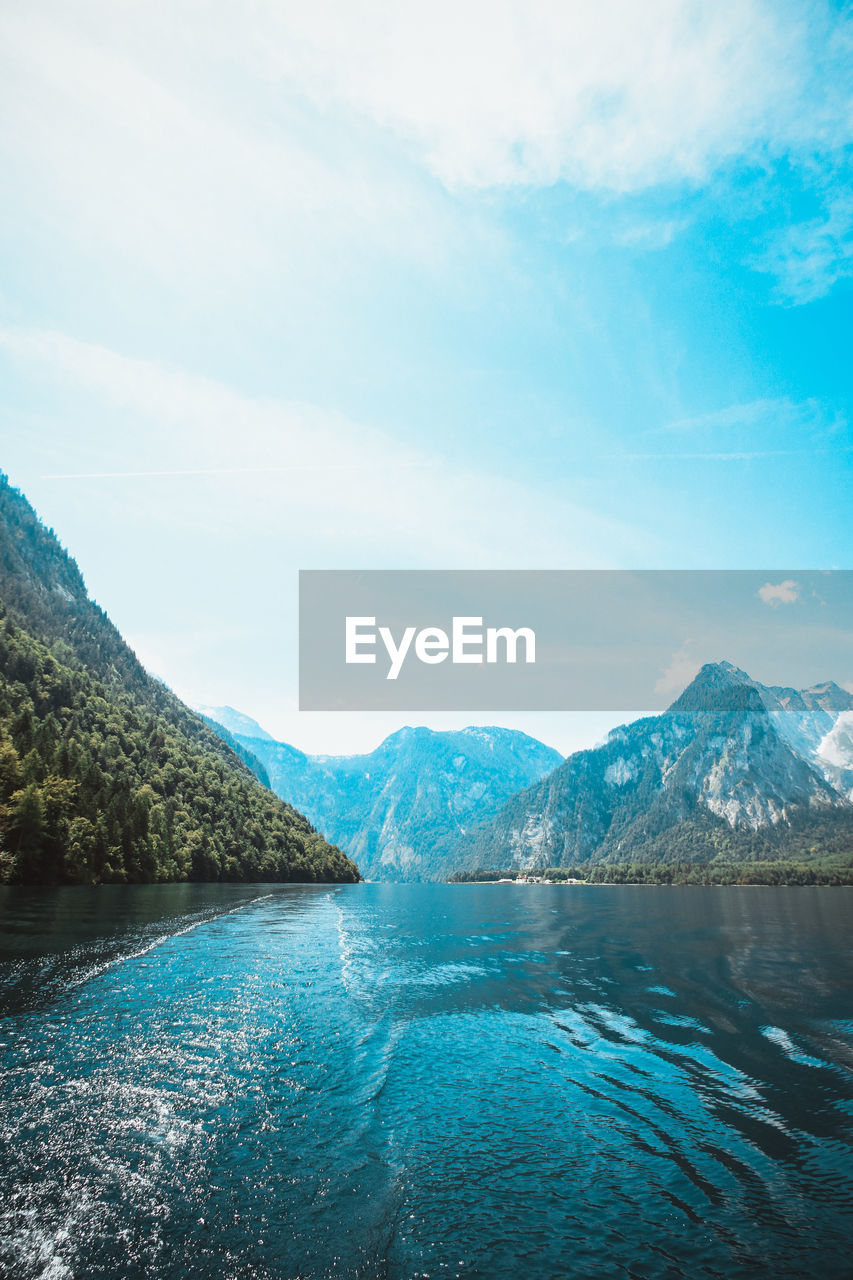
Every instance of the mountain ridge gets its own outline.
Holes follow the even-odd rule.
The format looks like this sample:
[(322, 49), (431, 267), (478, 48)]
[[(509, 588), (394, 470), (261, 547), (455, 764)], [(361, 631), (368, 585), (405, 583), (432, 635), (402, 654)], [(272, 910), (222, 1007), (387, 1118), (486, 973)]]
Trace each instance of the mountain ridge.
[(254, 719), (230, 706), (210, 706), (201, 704), (192, 706), (194, 710), (208, 722), (214, 722), (224, 728), (232, 735), (240, 734), (244, 736), (269, 741), (274, 741), (273, 737)]
[(549, 776), (510, 799), (497, 816), (457, 843), (453, 851), (460, 869), (495, 866), (534, 869), (613, 861), (709, 861), (721, 856), (736, 858), (812, 852), (810, 834), (830, 853), (853, 851), (853, 803), (813, 761), (799, 754), (777, 727), (780, 699), (730, 663), (706, 664), (666, 712), (615, 728), (600, 746), (573, 754)]
[(237, 741), (260, 761), (277, 793), (286, 793), (328, 837), (348, 850), (367, 877), (389, 879), (442, 878), (442, 851), (477, 820), (496, 812), (509, 796), (562, 761), (560, 753), (522, 732), (495, 726), (470, 726), (461, 730), (438, 731), (422, 726), (403, 726), (386, 737), (372, 752), (349, 756), (309, 755), (290, 745), (236, 735)]
[(274, 788), (289, 787), (313, 820), (360, 859), (368, 876), (385, 879), (443, 878), (451, 872), (494, 867), (537, 869), (625, 859), (697, 861), (815, 855), (816, 847), (839, 857), (851, 848), (851, 798), (846, 762), (853, 764), (853, 695), (829, 680), (805, 690), (764, 686), (728, 661), (706, 664), (664, 713), (615, 727), (602, 743), (557, 762), (500, 802), (500, 793), (516, 780), (507, 778), (484, 799), (472, 789), (452, 815), (435, 803), (448, 779), (436, 785), (436, 761), (426, 758), (439, 742), (449, 750), (483, 749), (465, 764), (470, 783), (486, 762), (499, 772), (505, 761), (500, 748), (537, 740), (499, 727), (472, 726), (443, 735), (423, 726), (401, 726), (370, 753), (355, 756), (309, 755), (285, 743), (269, 743), (238, 736), (237, 741), (264, 762)]

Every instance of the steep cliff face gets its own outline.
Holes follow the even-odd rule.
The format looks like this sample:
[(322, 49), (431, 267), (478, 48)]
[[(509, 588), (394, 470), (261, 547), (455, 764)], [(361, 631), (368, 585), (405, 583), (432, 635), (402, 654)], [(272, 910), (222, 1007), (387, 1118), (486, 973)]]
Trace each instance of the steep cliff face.
[(788, 688), (756, 686), (778, 733), (795, 751), (813, 764), (834, 787), (850, 798), (853, 790), (853, 694), (833, 682), (826, 682), (801, 691)]
[(447, 873), (449, 852), (457, 838), (495, 814), (510, 796), (551, 771), (562, 759), (559, 753), (523, 733), (497, 727), (476, 727), (447, 732), (407, 727), (389, 736), (373, 753), (349, 757), (309, 756), (285, 744), (237, 735), (237, 740), (260, 761), (278, 795), (286, 795), (331, 839), (357, 860), (365, 877), (396, 880), (443, 878)]
[(820, 772), (799, 753), (779, 728), (779, 723), (792, 724), (774, 705), (771, 694), (728, 663), (705, 667), (669, 710), (676, 718), (688, 714), (692, 720), (693, 738), (663, 785), (666, 790), (682, 786), (699, 804), (726, 821), (730, 827), (755, 829), (787, 821), (793, 810), (838, 807), (838, 800)]
[[(726, 663), (707, 665), (664, 715), (644, 719), (614, 730), (599, 748), (575, 754), (546, 778), (510, 800), (493, 820), (457, 843), (454, 853), (458, 866), (570, 866), (585, 862), (630, 859), (703, 861), (718, 856), (768, 856), (775, 849), (800, 850), (811, 838), (853, 843), (853, 805), (812, 762), (798, 753), (776, 725), (786, 712), (744, 673)], [(816, 695), (813, 709), (801, 694), (805, 714), (789, 730), (805, 733), (803, 722), (814, 724), (813, 741), (824, 709)]]

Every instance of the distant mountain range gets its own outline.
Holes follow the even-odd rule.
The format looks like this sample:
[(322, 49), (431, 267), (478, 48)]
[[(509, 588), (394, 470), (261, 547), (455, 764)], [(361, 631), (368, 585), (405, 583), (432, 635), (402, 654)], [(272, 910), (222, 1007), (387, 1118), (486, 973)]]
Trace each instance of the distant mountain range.
[(258, 722), (247, 715), (229, 706), (214, 707), (205, 705), (198, 705), (194, 709), (209, 721), (215, 722), (219, 727), (224, 727), (231, 735), (239, 735), (249, 738), (274, 742), (273, 736), (263, 729)]
[[(778, 733), (799, 754), (814, 764), (836, 789), (853, 799), (853, 694), (832, 682), (827, 682), (802, 691), (787, 688), (756, 686)], [(740, 672), (741, 678), (750, 679)]]
[[(802, 860), (853, 855), (853, 695), (832, 682), (801, 690), (762, 686), (730, 663), (707, 664), (666, 713), (618, 727), (601, 746), (562, 759), (556, 752), (524, 734), (495, 728), (439, 733), (424, 728), (399, 730), (368, 755), (348, 757), (310, 756), (268, 737), (234, 734), (237, 744), (256, 760), (277, 793), (289, 796), (323, 832), (357, 859), (366, 877), (384, 879), (442, 879), (458, 869), (576, 867), (600, 863), (745, 861), (784, 858)], [(220, 715), (232, 731), (246, 719), (228, 708), (208, 708), (213, 719)]]
[(168, 881), (172, 880), (357, 881), (357, 867), (313, 829), (309, 822), (255, 780), (260, 764), (226, 733), (215, 732), (161, 683), (147, 674), (108, 617), (88, 596), (78, 566), (38, 518), (26, 499), (0, 474), (0, 882), (34, 884)]
[(282, 796), (286, 796), (331, 840), (347, 850), (366, 878), (393, 880), (444, 879), (455, 842), (474, 826), (497, 813), (508, 798), (555, 768), (564, 758), (556, 751), (522, 732), (492, 727), (443, 732), (406, 727), (386, 738), (372, 753), (354, 756), (311, 756), (265, 735), (249, 736), (234, 730), (247, 719), (231, 708), (204, 709), (247, 754), (244, 758)]
[(851, 792), (853, 696), (832, 682), (802, 691), (762, 686), (730, 663), (707, 664), (665, 713), (614, 729), (600, 747), (574, 754), (544, 779), (512, 798), (496, 817), (457, 843), (451, 855), (459, 868), (498, 867), (532, 869), (626, 862), (701, 862), (853, 856), (853, 806)]
[(521, 732), (493, 727), (444, 732), (404, 727), (367, 755), (345, 757), (311, 756), (276, 741), (249, 717), (229, 707), (205, 707), (198, 716), (146, 672), (107, 617), (88, 597), (80, 570), (22, 496), (0, 475), (0, 883), (85, 883), (172, 880), (355, 880), (359, 875), (387, 880), (444, 879), (454, 871), (479, 868), (534, 869), (670, 863), (717, 864), (780, 859), (853, 863), (853, 694), (830, 682), (804, 690), (763, 686), (727, 662), (707, 665), (665, 713), (619, 727), (599, 746), (563, 760), (559, 753)]

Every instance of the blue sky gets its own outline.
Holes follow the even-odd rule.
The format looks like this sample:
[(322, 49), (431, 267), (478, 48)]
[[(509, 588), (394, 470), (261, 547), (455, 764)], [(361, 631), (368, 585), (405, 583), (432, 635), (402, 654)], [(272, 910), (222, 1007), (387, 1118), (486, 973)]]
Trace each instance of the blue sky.
[[(298, 568), (851, 567), (850, 333), (853, 266), (853, 20), (848, 7), (810, 2), (382, 3), (132, 4), (11, 2), (2, 13), (0, 364), (4, 468), (79, 561), (89, 586), (149, 666), (191, 702), (234, 704), (298, 746), (329, 751), (368, 748), (396, 724), (387, 717), (296, 713), (295, 579)], [(597, 735), (614, 717), (504, 717), (566, 750)]]

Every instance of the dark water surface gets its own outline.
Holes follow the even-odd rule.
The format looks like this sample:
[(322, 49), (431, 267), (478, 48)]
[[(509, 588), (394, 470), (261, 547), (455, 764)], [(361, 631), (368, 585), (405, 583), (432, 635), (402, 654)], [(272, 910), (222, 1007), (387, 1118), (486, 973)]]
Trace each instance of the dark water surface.
[(853, 1276), (853, 890), (369, 885), (338, 888), (186, 886), (3, 892), (0, 1013), (0, 1272), (20, 1280), (126, 1280), (360, 1277), (598, 1278)]

